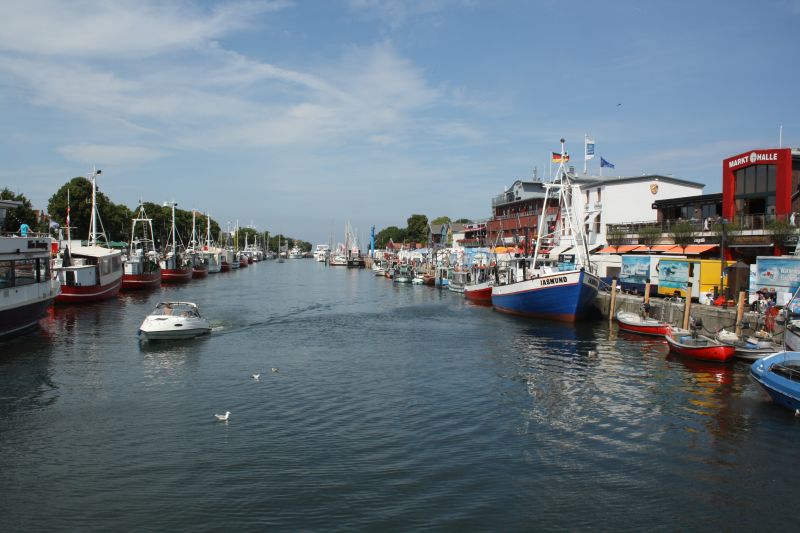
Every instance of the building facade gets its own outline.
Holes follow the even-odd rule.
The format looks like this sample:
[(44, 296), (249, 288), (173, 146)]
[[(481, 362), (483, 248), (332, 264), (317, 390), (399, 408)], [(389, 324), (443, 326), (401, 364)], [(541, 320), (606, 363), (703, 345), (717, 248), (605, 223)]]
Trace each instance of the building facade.
[[(631, 221), (643, 221), (654, 223), (657, 219), (658, 213), (654, 206), (655, 200), (696, 195), (702, 192), (704, 184), (661, 175), (645, 175), (630, 177), (584, 177), (570, 176), (573, 184), (572, 199), (578, 221), (584, 224), (589, 246), (595, 248), (605, 244), (607, 225)], [(545, 194), (545, 183), (537, 181), (516, 181), (502, 194), (492, 199), (493, 217), (486, 223), (487, 239), (490, 244), (511, 244), (524, 243), (525, 234), (536, 237)], [(549, 231), (559, 224), (560, 212), (551, 195), (547, 210), (545, 222)], [(561, 238), (568, 244), (572, 236), (562, 234)]]

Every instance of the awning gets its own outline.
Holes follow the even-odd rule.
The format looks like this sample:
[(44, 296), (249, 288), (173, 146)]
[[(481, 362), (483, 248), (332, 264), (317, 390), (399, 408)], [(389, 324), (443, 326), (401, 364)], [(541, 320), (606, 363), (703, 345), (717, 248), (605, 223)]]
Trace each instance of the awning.
[(689, 245), (685, 247), (685, 249), (680, 246), (675, 245), (669, 252), (674, 253), (680, 253), (688, 255), (697, 255), (701, 254), (718, 247), (718, 245)]
[[(668, 244), (664, 245), (655, 245), (649, 248), (649, 252), (667, 252), (673, 249), (676, 246), (672, 244)], [(647, 247), (641, 247), (642, 249), (638, 251), (648, 251)]]
[(622, 245), (617, 247), (613, 246), (607, 246), (598, 251), (597, 253), (626, 253), (639, 247), (639, 245)]

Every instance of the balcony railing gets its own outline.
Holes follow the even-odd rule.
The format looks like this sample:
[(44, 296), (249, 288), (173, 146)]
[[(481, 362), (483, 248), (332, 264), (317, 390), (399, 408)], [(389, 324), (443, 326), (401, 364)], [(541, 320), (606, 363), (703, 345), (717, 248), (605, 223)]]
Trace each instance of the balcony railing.
[[(718, 232), (714, 227), (719, 225), (721, 219), (707, 219), (703, 220), (693, 219), (687, 219), (678, 219), (664, 220), (660, 222), (654, 221), (640, 221), (607, 225), (607, 231), (619, 230), (625, 233), (639, 233), (644, 228), (655, 227), (663, 233), (670, 233), (676, 224), (689, 222), (695, 232)], [(730, 222), (740, 231), (751, 231), (766, 230), (773, 221), (789, 221), (789, 216), (783, 215), (757, 214), (759, 215), (738, 215)]]

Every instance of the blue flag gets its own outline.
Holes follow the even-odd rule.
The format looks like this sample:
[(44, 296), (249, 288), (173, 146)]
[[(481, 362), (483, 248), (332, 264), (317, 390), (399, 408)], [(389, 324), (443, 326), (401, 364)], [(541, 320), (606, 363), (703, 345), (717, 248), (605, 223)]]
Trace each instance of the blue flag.
[(600, 158), (601, 162), (601, 169), (602, 167), (613, 168), (611, 169), (615, 168), (615, 165), (611, 163), (606, 160), (601, 156)]

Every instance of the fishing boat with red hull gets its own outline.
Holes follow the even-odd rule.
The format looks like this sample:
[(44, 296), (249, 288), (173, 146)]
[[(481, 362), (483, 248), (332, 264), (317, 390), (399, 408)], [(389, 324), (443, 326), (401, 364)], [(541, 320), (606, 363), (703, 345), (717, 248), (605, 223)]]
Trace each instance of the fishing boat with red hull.
[(671, 328), (665, 337), (671, 351), (683, 356), (705, 361), (712, 361), (721, 363), (725, 363), (733, 360), (735, 353), (735, 347), (723, 344), (715, 339), (696, 333), (703, 326), (699, 321), (693, 325), (692, 329), (688, 330), (679, 328)]
[(179, 250), (177, 243), (178, 237), (175, 224), (175, 208), (177, 204), (171, 201), (172, 221), (171, 233), (168, 239), (167, 246), (167, 251), (164, 257), (159, 263), (161, 270), (162, 282), (167, 283), (188, 283), (192, 278), (193, 273), (191, 263)]
[(669, 332), (671, 325), (653, 318), (643, 316), (637, 313), (619, 311), (616, 316), (617, 323), (620, 330), (643, 335), (656, 336), (664, 336)]
[[(122, 252), (108, 248), (108, 240), (103, 230), (96, 202), (96, 176), (102, 173), (96, 169), (91, 175), (92, 191), (92, 203), (89, 232), (88, 245), (83, 246), (70, 243), (66, 244), (54, 269), (61, 285), (61, 292), (55, 299), (55, 303), (84, 303), (104, 300), (116, 297), (121, 289), (123, 272)], [(69, 242), (69, 212), (68, 210), (67, 225)]]
[[(128, 257), (124, 260), (121, 290), (125, 291), (153, 289), (159, 287), (161, 282), (161, 270), (159, 266), (153, 238), (152, 219), (147, 218), (143, 205), (140, 204), (137, 217), (132, 220), (131, 241), (128, 253)], [(137, 223), (141, 225), (140, 233), (137, 235)]]
[(468, 284), (464, 286), (464, 292), (465, 298), (475, 303), (486, 305), (492, 305), (492, 291), (493, 281), (484, 281), (484, 282), (472, 284)]

